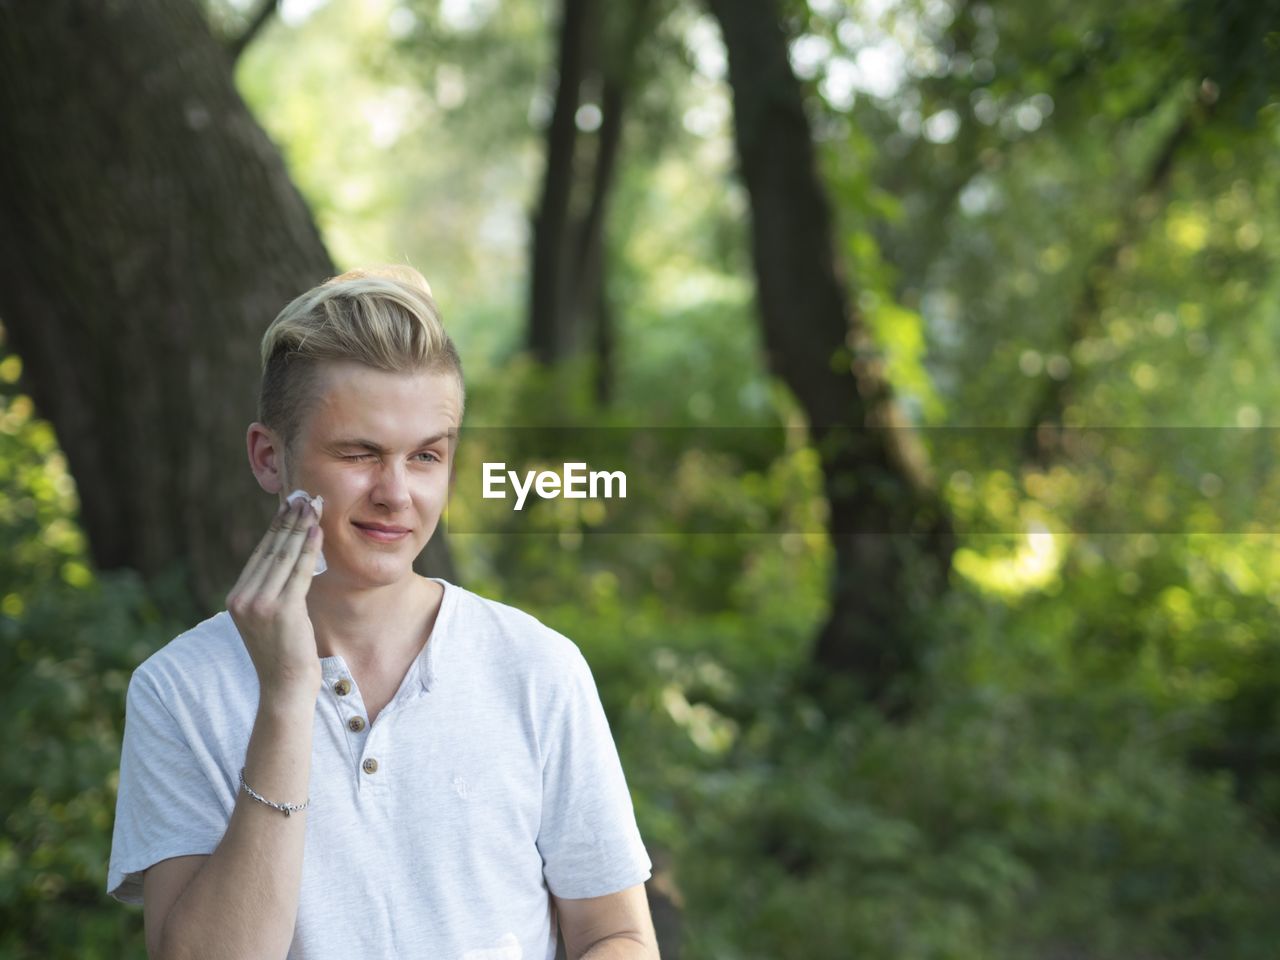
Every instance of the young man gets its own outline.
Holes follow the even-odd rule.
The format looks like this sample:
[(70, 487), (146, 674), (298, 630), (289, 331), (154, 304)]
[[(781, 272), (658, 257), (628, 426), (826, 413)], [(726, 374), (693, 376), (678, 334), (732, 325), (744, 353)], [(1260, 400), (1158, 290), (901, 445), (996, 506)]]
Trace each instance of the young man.
[[(422, 958), (426, 960), (550, 960), (555, 954), (557, 914), (569, 958), (656, 958), (658, 954), (643, 884), (652, 871), (590, 670), (575, 644), (527, 615), (411, 569), (445, 508), (464, 399), (460, 364), (423, 278), (404, 269), (379, 273), (351, 272), (304, 294), (284, 309), (265, 333), (259, 418), (246, 434), (250, 466), (263, 489), (281, 498), (282, 506), (227, 598), (227, 609), (178, 637), (137, 668), (129, 687), (108, 892), (122, 901), (144, 903), (147, 948), (152, 958)], [(327, 569), (313, 577), (322, 550)]]

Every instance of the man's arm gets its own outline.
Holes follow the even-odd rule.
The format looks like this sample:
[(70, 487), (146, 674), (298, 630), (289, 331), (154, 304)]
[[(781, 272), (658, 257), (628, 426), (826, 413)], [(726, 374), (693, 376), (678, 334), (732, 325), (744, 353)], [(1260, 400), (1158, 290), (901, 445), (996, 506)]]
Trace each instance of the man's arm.
[[(287, 817), (241, 792), (222, 841), (210, 856), (173, 858), (149, 868), (143, 878), (144, 919), (148, 953), (152, 960), (244, 960), (250, 958), (282, 960), (288, 952), (295, 925), (301, 881), (306, 810)], [(307, 796), (315, 697), (309, 702), (264, 704), (257, 717), (246, 760), (245, 779), (257, 792), (277, 802), (299, 803)]]
[(569, 960), (659, 960), (659, 951), (644, 884), (638, 884), (619, 892), (601, 897), (577, 899), (553, 897)]
[[(147, 950), (153, 960), (283, 960), (289, 950), (298, 913), (307, 811), (286, 814), (256, 800), (241, 789), (224, 835), (209, 857), (172, 859), (150, 867), (142, 879)], [(277, 516), (226, 599), (227, 604), (259, 677), (259, 706), (244, 761), (244, 781), (260, 795), (276, 803), (300, 804), (308, 797), (314, 716), (322, 672), (305, 601), (322, 538), (315, 510), (302, 501)]]

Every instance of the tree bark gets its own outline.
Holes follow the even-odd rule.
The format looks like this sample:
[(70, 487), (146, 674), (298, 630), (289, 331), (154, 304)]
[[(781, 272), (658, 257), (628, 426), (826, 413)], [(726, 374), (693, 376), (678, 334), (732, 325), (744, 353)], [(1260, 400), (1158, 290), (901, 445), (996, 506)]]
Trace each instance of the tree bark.
[(873, 356), (863, 322), (850, 302), (833, 247), (831, 212), (819, 175), (799, 84), (791, 69), (779, 13), (773, 0), (709, 0), (709, 7), (720, 24), (728, 54), (740, 172), (750, 197), (752, 249), (769, 368), (788, 385), (803, 409), (822, 462), (835, 560), (829, 617), (816, 641), (811, 684), (832, 706), (842, 706), (847, 695), (864, 697), (893, 712), (907, 706), (904, 684), (915, 673), (922, 647), (916, 613), (944, 590), (953, 547), (950, 527), (932, 488), (915, 438), (898, 412), (881, 363)]
[(0, 0), (0, 270), (0, 313), (39, 413), (52, 422), (77, 483), (83, 528), (98, 569), (133, 568), (149, 578), (182, 570), (199, 605), (217, 610), (273, 511), (247, 468), (243, 433), (256, 414), (259, 339), (268, 323), (289, 299), (335, 272), (313, 221), (275, 148), (234, 89), (228, 58), (191, 0), (142, 0), (127, 4), (56, 0), (32, 5)]

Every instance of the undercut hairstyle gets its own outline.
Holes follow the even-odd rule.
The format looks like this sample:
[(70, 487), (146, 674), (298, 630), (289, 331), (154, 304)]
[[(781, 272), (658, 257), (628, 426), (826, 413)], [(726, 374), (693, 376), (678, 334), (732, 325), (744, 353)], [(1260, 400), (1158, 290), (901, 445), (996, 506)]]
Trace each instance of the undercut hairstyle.
[(283, 438), (286, 458), (292, 459), (293, 446), (316, 394), (323, 362), (328, 361), (355, 361), (375, 369), (398, 373), (451, 373), (457, 381), (460, 399), (464, 398), (462, 367), (456, 348), (445, 331), (429, 285), (419, 272), (403, 265), (352, 270), (335, 277), (296, 298), (283, 309), (266, 330), (261, 343), (262, 376), (257, 419)]

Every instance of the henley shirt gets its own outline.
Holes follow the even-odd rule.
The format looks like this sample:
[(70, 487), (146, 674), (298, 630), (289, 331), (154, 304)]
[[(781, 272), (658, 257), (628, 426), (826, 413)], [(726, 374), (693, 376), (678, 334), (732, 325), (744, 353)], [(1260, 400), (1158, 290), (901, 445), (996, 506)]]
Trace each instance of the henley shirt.
[[(388, 704), (369, 725), (360, 690), (342, 657), (321, 658), (323, 682), (316, 707), (301, 889), (290, 960), (415, 957), (433, 960), (553, 960), (557, 936), (551, 894), (564, 898), (600, 897), (646, 881), (653, 868), (639, 833), (625, 778), (589, 666), (575, 643), (526, 614), (436, 578), (445, 591), (431, 635)], [(225, 610), (174, 639), (137, 668), (130, 681), (107, 891), (121, 902), (141, 903), (143, 871), (172, 856), (212, 853), (223, 837), (239, 793), (239, 776), (258, 707), (258, 677), (232, 618)]]

